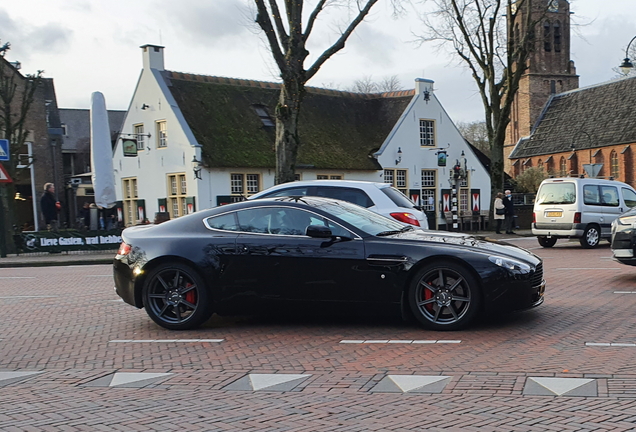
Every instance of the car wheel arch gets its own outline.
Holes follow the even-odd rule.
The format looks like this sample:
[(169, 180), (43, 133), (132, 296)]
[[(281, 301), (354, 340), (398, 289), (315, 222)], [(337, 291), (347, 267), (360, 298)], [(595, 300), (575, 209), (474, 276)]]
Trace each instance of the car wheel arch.
[[(204, 276), (197, 267), (195, 263), (187, 259), (180, 256), (165, 255), (155, 258), (144, 265), (143, 271), (135, 280), (135, 287), (134, 294), (135, 304), (139, 309), (144, 307), (142, 294), (146, 276), (159, 266), (166, 263), (180, 263), (188, 266), (200, 276), (205, 283), (206, 278)], [(206, 284), (206, 289), (210, 288)]]

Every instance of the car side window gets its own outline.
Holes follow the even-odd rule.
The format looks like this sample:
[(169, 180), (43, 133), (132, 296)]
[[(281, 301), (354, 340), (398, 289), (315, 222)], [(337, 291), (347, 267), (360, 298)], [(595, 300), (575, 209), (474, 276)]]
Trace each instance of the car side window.
[(310, 217), (311, 221), (310, 225), (323, 225), (327, 227), (331, 230), (333, 236), (336, 236), (349, 238), (353, 238), (354, 234), (342, 227), (328, 220), (317, 215), (311, 215)]
[(603, 205), (608, 206), (612, 206), (616, 207), (619, 206), (620, 202), (617, 188), (613, 186), (601, 186), (601, 196)]
[(374, 204), (370, 197), (363, 191), (359, 189), (344, 187), (326, 187), (316, 186), (314, 195), (324, 197), (342, 200), (356, 204), (366, 208), (372, 207)]
[(307, 187), (291, 187), (289, 188), (281, 189), (268, 194), (262, 195), (262, 198), (270, 197), (297, 196), (307, 196)]
[(631, 190), (626, 188), (622, 188), (622, 191), (623, 199), (626, 205), (631, 208), (636, 206), (636, 194), (635, 192)]
[(584, 204), (591, 205), (600, 205), (601, 203), (599, 193), (599, 189), (597, 185), (584, 185), (583, 189), (584, 193)]
[(211, 228), (221, 230), (234, 231), (238, 231), (238, 225), (236, 219), (236, 212), (211, 217), (206, 220), (207, 225)]

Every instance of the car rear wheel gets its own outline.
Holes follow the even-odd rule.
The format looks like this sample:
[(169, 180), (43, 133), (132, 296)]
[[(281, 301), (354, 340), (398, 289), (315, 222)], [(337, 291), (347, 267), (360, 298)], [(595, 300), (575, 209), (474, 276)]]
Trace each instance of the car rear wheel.
[(186, 265), (178, 263), (168, 263), (158, 266), (149, 273), (143, 286), (143, 299), (145, 309), (150, 318), (162, 327), (173, 330), (185, 330), (198, 327), (211, 316), (210, 297), (203, 280), (195, 270)]
[(554, 237), (550, 237), (540, 236), (539, 238), (538, 236), (538, 241), (541, 246), (547, 248), (553, 247), (556, 243), (558, 238)]
[(600, 235), (599, 228), (594, 225), (588, 225), (584, 232), (582, 237), (580, 239), (580, 243), (582, 247), (587, 248), (593, 248), (599, 245), (600, 239)]
[(475, 318), (479, 310), (481, 301), (478, 283), (468, 270), (461, 266), (452, 262), (437, 262), (428, 265), (420, 270), (414, 278), (409, 290), (409, 303), (412, 311), (417, 320), (425, 327), (436, 330), (455, 330), (465, 327)]

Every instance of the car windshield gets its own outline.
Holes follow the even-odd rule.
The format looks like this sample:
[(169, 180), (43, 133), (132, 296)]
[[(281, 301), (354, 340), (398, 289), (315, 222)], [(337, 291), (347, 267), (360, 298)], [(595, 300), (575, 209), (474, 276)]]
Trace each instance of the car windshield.
[(367, 233), (373, 235), (389, 232), (401, 232), (404, 226), (398, 222), (378, 214), (359, 206), (345, 202), (325, 202), (314, 205), (317, 208), (323, 210), (358, 228)]
[(541, 205), (554, 204), (571, 204), (575, 202), (576, 198), (576, 191), (574, 183), (569, 182), (559, 183), (544, 183), (539, 190), (538, 195), (537, 203)]
[(399, 207), (413, 209), (415, 204), (411, 201), (410, 201), (408, 197), (398, 190), (392, 187), (385, 187), (380, 190), (391, 199), (395, 205)]

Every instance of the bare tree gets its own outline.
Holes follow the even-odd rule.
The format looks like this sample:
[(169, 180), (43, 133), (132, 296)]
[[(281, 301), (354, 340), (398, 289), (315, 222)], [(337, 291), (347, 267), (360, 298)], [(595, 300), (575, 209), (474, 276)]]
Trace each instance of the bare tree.
[(472, 122), (458, 122), (456, 125), (463, 137), (487, 156), (490, 157), (490, 146), (488, 138), (488, 134), (485, 121), (476, 121)]
[(402, 87), (397, 75), (383, 77), (382, 81), (377, 82), (373, 80), (372, 76), (365, 76), (361, 79), (356, 80), (352, 86), (346, 90), (357, 93), (370, 93), (389, 92), (401, 90)]
[(359, 93), (374, 93), (378, 92), (379, 88), (377, 83), (373, 81), (372, 76), (365, 76), (361, 79), (355, 80), (354, 83), (348, 90), (352, 92)]
[(528, 66), (528, 59), (535, 46), (535, 28), (545, 15), (551, 2), (546, 1), (516, 0), (423, 0), (434, 5), (436, 10), (423, 18), (426, 32), (422, 37), (421, 41), (438, 41), (440, 45), (450, 47), (470, 70), (479, 90), (485, 112), (485, 122), (490, 149), (491, 167), (491, 189), (493, 198), (503, 187), (503, 151), (506, 129), (509, 123), (512, 104), (519, 87), (520, 80)]
[[(10, 162), (4, 164), (12, 178), (17, 178), (18, 154), (22, 152), (29, 133), (26, 127), (27, 117), (34, 100), (35, 93), (42, 79), (42, 71), (38, 71), (37, 74), (23, 76), (4, 58), (11, 44), (5, 43), (0, 50), (0, 138), (9, 140)], [(14, 206), (13, 193), (6, 193), (9, 189), (6, 184), (0, 184), (0, 239), (0, 256), (6, 256), (7, 244), (6, 239), (13, 224)]]
[(378, 85), (379, 90), (383, 92), (389, 92), (402, 90), (403, 88), (399, 79), (396, 74), (392, 76), (385, 76), (382, 80)]
[[(270, 47), (274, 59), (280, 71), (282, 82), (280, 97), (275, 111), (276, 123), (276, 137), (275, 141), (276, 155), (276, 184), (294, 180), (295, 168), (300, 141), (298, 134), (298, 119), (305, 91), (305, 85), (318, 71), (325, 62), (336, 53), (343, 49), (348, 38), (379, 0), (317, 0), (313, 10), (307, 15), (302, 12), (307, 1), (303, 0), (254, 0), (257, 8), (256, 22), (264, 32)], [(352, 10), (351, 19), (335, 42), (320, 54), (311, 66), (305, 68), (305, 62), (310, 53), (307, 48), (307, 43), (320, 13), (330, 6), (352, 6), (356, 5), (356, 10)], [(398, 0), (391, 0), (397, 4)], [(283, 7), (279, 7), (280, 2)]]

